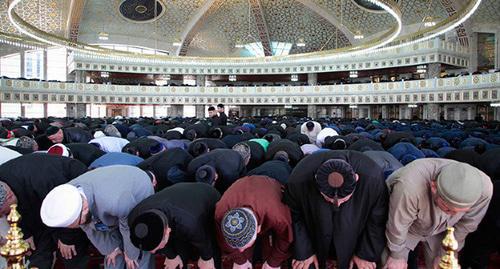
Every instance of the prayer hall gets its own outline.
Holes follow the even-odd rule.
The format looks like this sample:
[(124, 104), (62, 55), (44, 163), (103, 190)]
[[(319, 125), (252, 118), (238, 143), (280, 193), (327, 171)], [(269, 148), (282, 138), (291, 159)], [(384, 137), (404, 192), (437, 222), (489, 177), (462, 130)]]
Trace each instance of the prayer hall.
[(500, 269), (500, 0), (0, 0), (0, 269)]

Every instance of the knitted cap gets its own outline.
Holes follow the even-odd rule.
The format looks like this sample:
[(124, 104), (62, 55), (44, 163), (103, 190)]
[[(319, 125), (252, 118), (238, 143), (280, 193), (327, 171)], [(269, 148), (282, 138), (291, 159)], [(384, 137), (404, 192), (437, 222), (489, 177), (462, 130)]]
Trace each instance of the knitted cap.
[(481, 179), (481, 175), (477, 169), (465, 163), (455, 162), (457, 163), (452, 163), (443, 167), (437, 178), (437, 191), (440, 197), (448, 203), (448, 204), (458, 208), (466, 208), (475, 204), (480, 198), (483, 188)]

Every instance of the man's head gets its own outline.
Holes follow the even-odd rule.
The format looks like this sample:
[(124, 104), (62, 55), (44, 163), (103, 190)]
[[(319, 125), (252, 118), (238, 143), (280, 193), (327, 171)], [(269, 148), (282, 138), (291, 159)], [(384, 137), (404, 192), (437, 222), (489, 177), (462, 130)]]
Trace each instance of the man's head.
[(248, 144), (244, 143), (245, 142), (241, 142), (236, 144), (231, 148), (235, 151), (238, 152), (244, 161), (245, 166), (248, 165), (249, 162), (251, 157), (251, 150)]
[(55, 126), (51, 126), (47, 128), (46, 133), (47, 138), (53, 143), (57, 144), (58, 143), (62, 143), (64, 139), (64, 137), (63, 130), (60, 128)]
[(287, 152), (285, 151), (280, 151), (276, 152), (273, 158), (273, 160), (279, 160), (284, 162), (289, 163), (289, 156)]
[(315, 125), (314, 124), (312, 121), (308, 121), (306, 124), (307, 129), (309, 132), (313, 131)]
[(78, 228), (82, 223), (83, 225), (88, 217), (89, 211), (87, 202), (80, 192), (77, 187), (69, 184), (64, 184), (56, 187), (49, 192), (43, 201), (41, 206), (40, 213), (43, 223), (49, 227), (60, 228)]
[(168, 243), (171, 230), (168, 224), (168, 217), (161, 211), (156, 209), (152, 209), (140, 214), (134, 219), (130, 227), (130, 234), (131, 242), (138, 248), (144, 251), (148, 251), (152, 253), (164, 248)]
[(253, 245), (261, 228), (258, 224), (257, 219), (254, 212), (247, 208), (237, 208), (227, 211), (221, 222), (221, 227), (224, 239), (228, 245), (232, 248), (237, 249), (242, 252)]
[(17, 203), (17, 198), (9, 186), (4, 182), (0, 181), (0, 217), (4, 217), (10, 213), (10, 206)]
[(354, 171), (351, 165), (344, 160), (336, 159), (330, 159), (322, 164), (316, 172), (316, 183), (319, 190), (326, 201), (331, 203), (335, 206), (338, 207), (349, 200), (354, 192), (359, 176)]
[(210, 185), (214, 186), (218, 178), (218, 175), (216, 170), (213, 166), (209, 165), (203, 165), (197, 169), (195, 176), (196, 181), (199, 182), (206, 183)]
[(482, 185), (480, 172), (476, 168), (464, 163), (457, 162), (449, 164), (443, 167), (436, 180), (431, 181), (431, 191), (433, 194), (435, 205), (439, 207), (444, 212), (450, 215), (454, 215), (461, 212), (466, 212), (480, 199), (483, 187)]
[(213, 117), (217, 115), (217, 113), (215, 107), (211, 106), (208, 108), (209, 117)]
[(223, 104), (218, 104), (217, 107), (217, 111), (220, 113), (224, 112), (224, 108), (225, 109)]
[(38, 151), (39, 148), (37, 142), (32, 138), (27, 136), (23, 136), (21, 137), (20, 137), (16, 144), (17, 147), (28, 149), (35, 151)]

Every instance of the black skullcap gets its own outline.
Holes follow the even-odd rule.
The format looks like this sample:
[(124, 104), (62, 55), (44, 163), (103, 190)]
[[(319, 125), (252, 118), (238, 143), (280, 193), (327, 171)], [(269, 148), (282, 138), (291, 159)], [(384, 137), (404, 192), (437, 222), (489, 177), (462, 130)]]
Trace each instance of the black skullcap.
[(158, 142), (154, 144), (150, 147), (150, 153), (153, 155), (157, 154), (161, 152), (165, 149), (165, 146), (161, 143)]
[(287, 152), (285, 151), (280, 151), (276, 152), (273, 158), (273, 160), (278, 160), (288, 163), (289, 161), (289, 156)]
[(195, 130), (193, 129), (191, 129), (187, 131), (185, 135), (187, 139), (192, 141), (193, 140), (197, 137), (197, 134)]
[(223, 133), (221, 129), (219, 128), (214, 128), (209, 131), (209, 135), (210, 137), (219, 139), (222, 138)]
[(168, 219), (162, 211), (156, 209), (152, 209), (145, 212), (136, 217), (132, 224), (130, 228), (130, 234), (131, 242), (137, 247), (144, 251), (150, 251), (154, 249), (159, 246), (164, 237), (164, 232), (166, 227), (168, 227)]
[[(336, 159), (330, 159), (322, 164), (319, 168), (316, 173), (316, 183), (320, 192), (326, 195), (331, 198), (343, 198), (351, 194), (355, 189), (356, 184), (355, 173), (351, 165), (344, 160)], [(343, 181), (339, 187), (334, 187), (330, 185), (329, 180), (329, 175), (336, 172), (342, 175)]]
[(60, 128), (56, 126), (51, 126), (47, 128), (45, 134), (46, 132), (46, 135), (47, 137), (55, 134), (60, 130)]
[(309, 131), (312, 131), (314, 128), (314, 123), (310, 121), (306, 123), (306, 126)]
[(196, 179), (196, 181), (206, 183), (212, 185), (214, 184), (215, 180), (216, 171), (214, 167), (210, 165), (203, 165), (197, 169), (195, 177)]
[(209, 148), (207, 144), (203, 142), (193, 142), (194, 144), (192, 148), (192, 153), (193, 157), (196, 157), (208, 152), (209, 152)]

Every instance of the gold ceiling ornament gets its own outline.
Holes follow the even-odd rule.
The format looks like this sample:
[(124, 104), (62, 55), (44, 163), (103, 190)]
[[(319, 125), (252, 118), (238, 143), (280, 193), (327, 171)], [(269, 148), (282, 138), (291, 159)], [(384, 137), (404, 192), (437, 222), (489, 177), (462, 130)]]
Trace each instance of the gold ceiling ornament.
[(7, 243), (0, 248), (0, 252), (1, 256), (7, 260), (7, 269), (25, 269), (24, 258), (29, 249), (29, 246), (27, 242), (23, 240), (23, 234), (21, 230), (18, 226), (19, 221), (20, 223), (21, 216), (17, 210), (17, 204), (11, 205), (11, 210), (8, 216), (7, 215), (7, 220), (10, 226), (7, 236), (6, 235)]
[(460, 268), (456, 254), (456, 252), (458, 248), (458, 243), (454, 236), (454, 228), (452, 227), (448, 227), (446, 232), (446, 236), (444, 238), (442, 242), (442, 247), (445, 252), (445, 253), (441, 258), (440, 262), (439, 263), (439, 268), (442, 269), (460, 269)]

